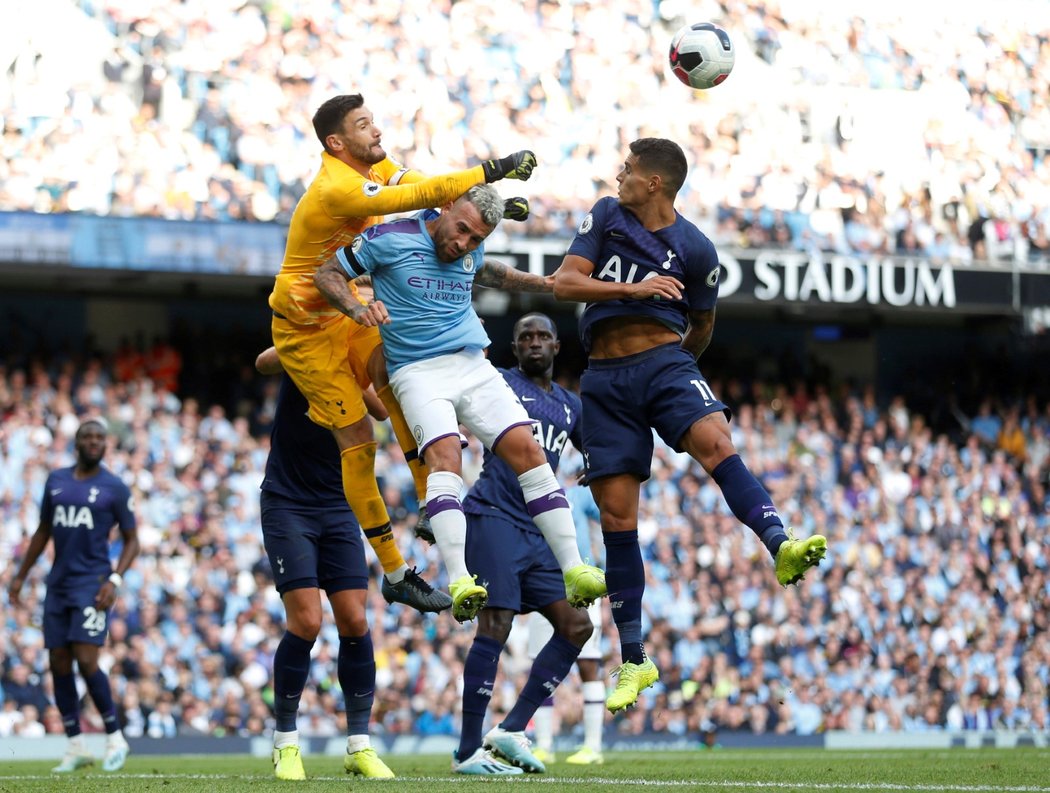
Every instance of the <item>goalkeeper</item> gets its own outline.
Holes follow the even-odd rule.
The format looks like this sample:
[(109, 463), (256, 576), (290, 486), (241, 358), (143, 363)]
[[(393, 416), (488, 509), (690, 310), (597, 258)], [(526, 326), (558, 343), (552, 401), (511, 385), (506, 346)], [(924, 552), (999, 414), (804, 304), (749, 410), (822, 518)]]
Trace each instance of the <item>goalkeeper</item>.
[[(384, 569), (383, 596), (390, 602), (400, 602), (424, 611), (441, 611), (452, 603), (446, 594), (429, 588), (408, 567), (395, 543), (387, 511), (374, 478), (375, 443), (361, 392), (372, 382), (390, 415), (392, 426), (411, 468), (420, 505), (425, 504), (426, 476), (401, 410), (389, 387), (378, 329), (361, 326), (330, 306), (314, 285), (314, 271), (338, 250), (387, 214), (440, 206), (454, 200), (472, 186), (505, 178), (528, 180), (537, 161), (531, 152), (523, 151), (464, 170), (429, 178), (405, 168), (387, 156), (381, 144), (381, 134), (360, 94), (334, 96), (321, 105), (313, 117), (314, 129), (323, 146), (320, 169), (292, 215), (283, 263), (268, 301), (273, 312), (272, 337), (282, 366), (309, 403), (309, 418), (332, 431), (340, 450), (344, 494)], [(507, 201), (507, 215), (522, 220), (528, 212), (524, 198)], [(423, 511), (418, 531), (427, 531)]]

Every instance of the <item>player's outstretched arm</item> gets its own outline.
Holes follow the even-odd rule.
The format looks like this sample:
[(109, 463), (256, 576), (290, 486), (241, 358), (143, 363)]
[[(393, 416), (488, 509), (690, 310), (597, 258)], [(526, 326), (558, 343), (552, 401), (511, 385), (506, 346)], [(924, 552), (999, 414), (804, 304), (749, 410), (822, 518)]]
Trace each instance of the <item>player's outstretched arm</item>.
[(51, 524), (42, 520), (32, 537), (22, 560), (8, 587), (8, 598), (11, 605), (16, 607), (21, 604), (21, 589), (29, 572), (46, 547), (51, 537), (52, 531)]
[(379, 185), (355, 179), (348, 185), (333, 185), (324, 196), (325, 203), (335, 217), (361, 217), (385, 215), (443, 206), (459, 197), (473, 186), (502, 179), (527, 180), (536, 166), (536, 158), (531, 151), (521, 151), (507, 157), (486, 161), (482, 164), (469, 169), (423, 178), (418, 181), (403, 178), (396, 184)]
[(712, 338), (715, 318), (715, 309), (689, 311), (689, 327), (682, 341), (682, 347), (687, 350), (693, 355), (694, 359), (698, 359), (707, 348)]
[(587, 302), (599, 302), (613, 300), (659, 298), (681, 300), (683, 284), (673, 277), (667, 276), (656, 276), (637, 283), (622, 283), (614, 281), (604, 281), (591, 277), (595, 267), (594, 263), (582, 257), (573, 254), (569, 254), (564, 257), (562, 264), (554, 274), (554, 297), (560, 301)]
[(363, 305), (352, 293), (349, 287), (349, 277), (337, 257), (333, 256), (316, 270), (314, 276), (315, 286), (331, 305), (360, 324), (369, 327), (390, 323), (390, 319), (385, 307), (381, 301), (373, 301)]
[(474, 284), (482, 286), (517, 292), (552, 293), (554, 286), (553, 276), (541, 276), (519, 270), (491, 259), (485, 259), (482, 266), (475, 275)]

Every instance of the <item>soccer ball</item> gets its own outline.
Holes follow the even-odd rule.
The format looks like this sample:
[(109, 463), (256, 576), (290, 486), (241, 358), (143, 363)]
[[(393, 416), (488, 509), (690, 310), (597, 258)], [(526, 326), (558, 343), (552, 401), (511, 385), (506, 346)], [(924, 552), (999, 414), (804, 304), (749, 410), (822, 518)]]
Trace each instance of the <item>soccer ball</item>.
[(723, 82), (732, 71), (735, 61), (735, 50), (728, 34), (716, 25), (707, 22), (683, 26), (674, 36), (670, 45), (669, 58), (671, 69), (681, 82), (695, 89), (709, 89)]

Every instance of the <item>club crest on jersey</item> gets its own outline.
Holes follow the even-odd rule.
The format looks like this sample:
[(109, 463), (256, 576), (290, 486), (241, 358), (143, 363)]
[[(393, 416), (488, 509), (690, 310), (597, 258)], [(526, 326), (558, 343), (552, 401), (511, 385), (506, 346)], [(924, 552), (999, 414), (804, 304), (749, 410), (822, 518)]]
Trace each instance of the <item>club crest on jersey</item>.
[(363, 194), (367, 197), (373, 197), (380, 192), (381, 188), (379, 184), (372, 181), (365, 181), (363, 187)]
[(469, 273), (474, 271), (475, 267), (474, 260), (472, 254), (468, 253), (463, 257), (462, 264), (464, 271)]
[(579, 234), (583, 235), (588, 233), (591, 229), (593, 224), (593, 219), (592, 214), (588, 213), (581, 223), (579, 227)]

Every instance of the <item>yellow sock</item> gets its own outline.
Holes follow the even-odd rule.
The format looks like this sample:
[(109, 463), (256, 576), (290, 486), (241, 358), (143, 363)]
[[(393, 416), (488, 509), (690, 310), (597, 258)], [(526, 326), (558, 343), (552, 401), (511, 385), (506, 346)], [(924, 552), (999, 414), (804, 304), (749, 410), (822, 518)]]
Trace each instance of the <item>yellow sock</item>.
[(376, 451), (376, 442), (368, 442), (343, 450), (341, 454), (342, 482), (346, 499), (362, 527), (367, 538), (382, 566), (385, 573), (390, 573), (407, 566), (395, 542), (388, 513), (379, 491), (374, 474), (374, 462)]
[(408, 426), (402, 410), (393, 393), (391, 386), (388, 384), (376, 392), (388, 411), (389, 417), (396, 439), (404, 454), (413, 478), (418, 501), (420, 505), (425, 504), (428, 472), (426, 466), (419, 457), (416, 442)]

